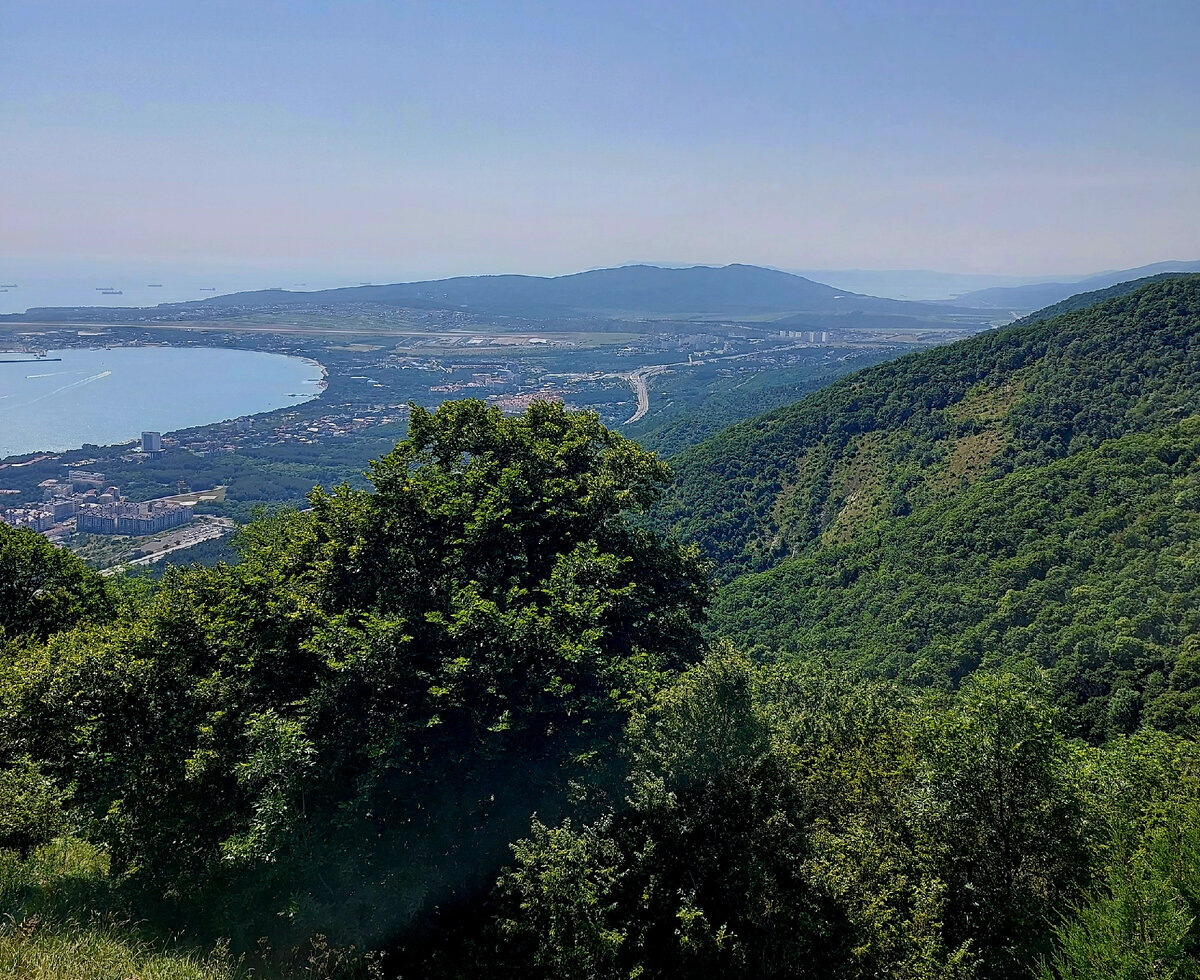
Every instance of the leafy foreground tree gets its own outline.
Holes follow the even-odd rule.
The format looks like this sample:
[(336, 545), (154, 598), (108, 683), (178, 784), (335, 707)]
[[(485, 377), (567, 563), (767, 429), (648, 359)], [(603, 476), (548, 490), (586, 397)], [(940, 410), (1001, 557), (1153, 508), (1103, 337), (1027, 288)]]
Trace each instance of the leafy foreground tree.
[(550, 977), (846, 977), (947, 978), (1024, 976), (1050, 948), (1060, 904), (1079, 894), (1086, 866), (1078, 794), (1068, 777), (1066, 746), (1029, 680), (1010, 675), (981, 679), (948, 704), (928, 703), (885, 687), (795, 668), (756, 668), (725, 648), (679, 680), (631, 722), (627, 739), (631, 762), (627, 805), (578, 830), (569, 822), (552, 829), (535, 821), (532, 835), (515, 846), (515, 864), (497, 884), (497, 946), (516, 974)]
[(195, 922), (202, 914), (248, 942), (271, 928), (296, 938), (323, 932), (340, 944), (373, 945), (416, 930), (436, 909), (453, 909), (491, 881), (534, 810), (561, 816), (570, 800), (601, 799), (612, 778), (604, 769), (629, 713), (672, 673), (698, 658), (707, 573), (696, 555), (633, 525), (625, 515), (648, 507), (669, 475), (662, 463), (585, 414), (537, 402), (519, 419), (472, 401), (444, 404), (434, 415), (413, 407), (409, 437), (370, 470), (374, 491), (313, 491), (311, 511), (265, 519), (246, 529), (240, 564), (168, 574), (156, 591), (115, 619), (60, 633), (8, 664), (1, 720), (5, 745), (71, 792), (72, 805), (121, 871)]
[[(72, 554), (50, 544), (43, 536), (26, 529), (15, 529), (0, 523), (0, 667), (19, 659), (20, 651), (45, 640), (48, 636), (88, 619), (107, 620), (115, 614), (118, 597), (103, 579)], [(23, 752), (15, 739), (0, 741), (0, 846), (23, 854), (67, 828), (64, 793), (28, 753)]]
[(796, 976), (799, 964), (829, 964), (822, 952), (819, 901), (801, 878), (808, 849), (795, 786), (753, 701), (749, 665), (733, 656), (712, 659), (662, 694), (650, 710), (635, 717), (628, 738), (632, 760), (628, 808), (576, 833), (568, 823), (553, 831), (535, 822), (533, 837), (515, 846), (516, 865), (499, 883), (510, 912), (499, 925), (508, 953), (538, 966), (543, 976)]
[(537, 978), (805, 977), (930, 979), (1039, 977), (1043, 980), (1188, 978), (1200, 975), (1200, 750), (1192, 740), (1150, 731), (1096, 748), (1062, 737), (1060, 715), (1046, 704), (1044, 677), (1035, 672), (978, 675), (957, 695), (929, 697), (845, 674), (794, 665), (754, 666), (728, 649), (717, 649), (634, 717), (628, 729), (629, 791), (625, 803), (591, 823), (534, 824), (493, 893), (493, 926), (468, 965), (457, 964), (445, 974)]
[(1076, 758), (1094, 853), (1092, 884), (1084, 898), (1065, 909), (1055, 932), (1053, 953), (1040, 965), (1039, 980), (1185, 980), (1200, 976), (1200, 748), (1194, 741), (1147, 730), (1132, 737), (1116, 739), (1101, 750), (1084, 750)]
[(106, 618), (114, 611), (114, 597), (101, 577), (89, 569), (71, 553), (53, 546), (41, 535), (27, 529), (14, 529), (0, 522), (0, 651), (6, 641), (37, 639), (43, 640), (52, 633), (71, 627), (84, 618)]

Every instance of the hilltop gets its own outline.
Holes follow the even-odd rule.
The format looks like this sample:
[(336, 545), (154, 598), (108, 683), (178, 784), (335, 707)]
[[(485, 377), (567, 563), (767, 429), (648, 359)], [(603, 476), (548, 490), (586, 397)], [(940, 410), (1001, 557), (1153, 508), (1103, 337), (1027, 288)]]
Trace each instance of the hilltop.
[(362, 286), (311, 292), (276, 290), (233, 294), (202, 301), (205, 307), (313, 304), (334, 305), (365, 303), (435, 309), (458, 308), (486, 314), (532, 316), (644, 314), (655, 316), (739, 316), (795, 312), (945, 312), (937, 306), (874, 298), (851, 293), (795, 275), (749, 265), (732, 265), (721, 267), (662, 268), (653, 266), (631, 266), (595, 270), (557, 277), (514, 275), (462, 277), (433, 281)]
[(1189, 274), (1182, 272), (1161, 272), (1153, 275), (1130, 281), (1126, 281), (1087, 292), (1073, 294), (1067, 298), (1021, 318), (1017, 323), (1030, 323), (1046, 320), (1068, 312), (1084, 309), (1108, 299), (1126, 295), (1153, 282), (1174, 278)]

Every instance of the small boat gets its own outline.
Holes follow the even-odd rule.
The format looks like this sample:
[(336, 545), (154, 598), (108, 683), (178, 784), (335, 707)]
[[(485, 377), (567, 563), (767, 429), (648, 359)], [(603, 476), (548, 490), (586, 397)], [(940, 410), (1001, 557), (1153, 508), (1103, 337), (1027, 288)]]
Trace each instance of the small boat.
[(147, 288), (162, 288), (162, 283), (154, 283), (152, 284), (147, 284)]
[(102, 295), (123, 295), (123, 291), (119, 290), (111, 289), (106, 290), (102, 290)]

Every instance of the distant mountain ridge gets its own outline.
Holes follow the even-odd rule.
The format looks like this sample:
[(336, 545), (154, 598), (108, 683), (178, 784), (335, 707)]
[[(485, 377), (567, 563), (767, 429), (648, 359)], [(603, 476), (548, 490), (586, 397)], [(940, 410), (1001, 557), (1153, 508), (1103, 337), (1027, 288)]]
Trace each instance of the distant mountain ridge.
[(265, 290), (230, 294), (185, 304), (172, 304), (172, 308), (190, 309), (306, 305), (339, 305), (363, 303), (415, 308), (458, 309), (495, 315), (538, 316), (643, 314), (653, 316), (740, 316), (805, 312), (863, 312), (937, 315), (955, 312), (952, 307), (871, 297), (842, 290), (792, 274), (750, 265), (737, 264), (718, 267), (663, 268), (654, 266), (630, 266), (594, 270), (557, 277), (510, 275), (459, 277), (441, 280), (349, 287), (311, 292)]
[(1106, 300), (1126, 295), (1152, 283), (1191, 275), (1185, 272), (1164, 272), (1127, 282), (1123, 282), (1100, 289), (1072, 295), (1066, 299), (1027, 315), (1013, 324), (1028, 324), (1053, 318), (1062, 314), (1088, 308)]
[(1125, 282), (1145, 278), (1164, 273), (1189, 273), (1200, 272), (1200, 261), (1172, 261), (1155, 263), (1137, 268), (1100, 273), (1078, 281), (1030, 283), (1026, 285), (992, 287), (963, 294), (952, 302), (967, 307), (1025, 311), (1041, 310), (1077, 294), (1100, 290)]
[(790, 268), (786, 271), (837, 287), (875, 296), (935, 303), (954, 302), (953, 297), (989, 288), (1023, 286), (1035, 283), (1068, 281), (1073, 277), (1061, 275), (1024, 276), (981, 273), (952, 273), (929, 270), (814, 269), (806, 268)]
[[(488, 275), (338, 287), (308, 291), (282, 288), (251, 289), (167, 302), (145, 296), (128, 306), (82, 303), (37, 304), (0, 316), (3, 320), (114, 322), (118, 319), (184, 315), (187, 319), (210, 310), (224, 316), (316, 306), (327, 310), (353, 305), (477, 313), (483, 315), (537, 319), (570, 318), (770, 318), (809, 314), (840, 318), (844, 314), (899, 316), (929, 319), (963, 318), (981, 325), (1042, 309), (1071, 296), (1159, 273), (1200, 271), (1200, 261), (1166, 261), (1135, 269), (1102, 272), (1077, 280), (1070, 277), (1018, 277), (906, 270), (828, 270), (824, 273), (740, 264), (724, 265), (631, 264), (552, 277), (525, 275)], [(861, 328), (861, 324), (820, 322), (803, 323), (804, 328)]]
[(463, 276), (437, 280), (359, 286), (315, 291), (263, 290), (226, 294), (170, 307), (188, 309), (313, 305), (334, 306), (360, 303), (422, 309), (456, 309), (490, 315), (544, 317), (585, 315), (708, 316), (753, 316), (796, 313), (863, 313), (942, 316), (968, 310), (1035, 311), (1079, 294), (1162, 273), (1200, 272), (1200, 261), (1167, 261), (1137, 268), (1100, 273), (1078, 281), (1037, 282), (980, 289), (947, 300), (910, 300), (873, 296), (829, 285), (799, 274), (751, 265), (668, 267), (649, 265), (629, 265), (551, 277), (520, 275)]

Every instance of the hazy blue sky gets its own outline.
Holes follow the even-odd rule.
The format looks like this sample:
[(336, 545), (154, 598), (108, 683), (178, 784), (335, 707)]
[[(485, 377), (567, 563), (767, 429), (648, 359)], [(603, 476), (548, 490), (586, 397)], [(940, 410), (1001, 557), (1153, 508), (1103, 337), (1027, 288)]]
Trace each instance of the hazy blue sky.
[(327, 268), (374, 279), (504, 271), (556, 273), (635, 260), (762, 263), (782, 267), (930, 268), (1011, 273), (1082, 272), (1200, 256), (1200, 8), (1199, 0), (710, 3), (704, 2), (264, 2), (0, 0), (0, 258), (242, 263), (262, 268)]

